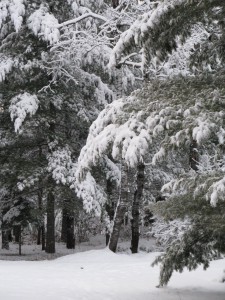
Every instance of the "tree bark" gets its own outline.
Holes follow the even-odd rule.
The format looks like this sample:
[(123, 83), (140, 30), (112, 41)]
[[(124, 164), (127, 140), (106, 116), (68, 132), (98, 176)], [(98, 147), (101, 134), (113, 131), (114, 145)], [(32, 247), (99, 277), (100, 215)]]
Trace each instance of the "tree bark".
[[(38, 198), (38, 208), (40, 216), (40, 222), (38, 228), (37, 241), (37, 245), (41, 245), (43, 241), (43, 232), (44, 220), (43, 203), (43, 194), (42, 183), (40, 179), (39, 183)], [(40, 146), (39, 151), (39, 158), (41, 159), (42, 154), (42, 150)], [(42, 249), (43, 251), (43, 246)]]
[(13, 234), (15, 238), (15, 242), (18, 243), (19, 243), (20, 235), (21, 225), (14, 225), (13, 228)]
[(55, 200), (54, 195), (52, 191), (50, 191), (48, 192), (47, 201), (47, 226), (46, 243), (46, 247), (45, 251), (48, 253), (55, 253), (55, 226), (54, 205)]
[[(46, 240), (46, 244), (45, 251), (48, 253), (55, 253), (55, 217), (54, 215), (55, 211), (54, 207), (55, 203), (55, 199), (52, 188), (48, 191), (47, 200), (47, 223)], [(52, 118), (50, 122), (49, 123), (49, 140), (54, 142), (55, 138), (55, 122), (56, 110), (54, 104), (50, 101), (49, 108), (49, 112)], [(55, 186), (50, 174), (49, 179), (49, 185), (51, 185)], [(51, 148), (48, 149), (50, 153), (54, 150)]]
[(67, 249), (75, 249), (75, 243), (74, 226), (74, 216), (73, 214), (69, 215), (68, 213), (66, 225), (67, 225), (67, 232), (66, 241)]
[[(113, 221), (114, 217), (115, 209), (115, 195), (117, 194), (116, 187), (115, 182), (114, 184), (111, 180), (107, 180), (107, 191), (108, 201), (106, 205), (106, 211), (108, 215), (110, 221)], [(106, 245), (107, 247), (110, 239), (110, 233), (108, 228), (106, 228)]]
[(126, 165), (122, 171), (121, 186), (121, 188), (120, 199), (119, 199), (116, 210), (114, 219), (114, 223), (112, 232), (109, 243), (109, 249), (114, 252), (116, 252), (119, 236), (121, 227), (123, 223), (124, 217), (127, 210), (128, 204), (128, 183), (127, 176), (128, 170)]
[(134, 194), (134, 198), (132, 208), (132, 214), (131, 227), (132, 231), (131, 248), (132, 253), (136, 253), (138, 252), (139, 238), (139, 224), (140, 220), (139, 220), (141, 199), (143, 194), (144, 180), (144, 175), (145, 165), (143, 164), (139, 164), (137, 168), (137, 185), (136, 190)]
[(9, 230), (4, 230), (3, 228), (2, 233), (2, 249), (9, 250)]
[(43, 224), (41, 228), (42, 240), (42, 250), (45, 250), (46, 247), (45, 246), (46, 241), (45, 240), (45, 226), (43, 221)]
[(41, 245), (41, 227), (38, 228), (37, 239), (37, 245)]
[(66, 207), (65, 206), (62, 210), (62, 221), (61, 236), (61, 241), (65, 243), (67, 242), (67, 215), (68, 211)]
[(19, 239), (19, 255), (22, 255), (22, 234), (21, 225), (18, 225)]

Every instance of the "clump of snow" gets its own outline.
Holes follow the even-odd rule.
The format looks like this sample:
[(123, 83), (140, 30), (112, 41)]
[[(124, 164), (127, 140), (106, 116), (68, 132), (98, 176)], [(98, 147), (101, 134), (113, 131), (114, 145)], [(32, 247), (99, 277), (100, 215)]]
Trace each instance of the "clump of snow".
[(209, 199), (212, 206), (216, 206), (219, 200), (224, 201), (225, 191), (225, 178), (224, 176), (221, 180), (214, 182), (210, 188), (209, 187), (209, 191), (206, 196), (207, 198), (208, 199)]
[(50, 154), (48, 156), (48, 170), (52, 175), (53, 179), (55, 180), (57, 184), (62, 183), (63, 185), (68, 184), (70, 184), (73, 180), (74, 182), (74, 171), (76, 168), (75, 164), (72, 161), (71, 152), (68, 147), (63, 147), (65, 148), (60, 148), (54, 151)]
[(11, 18), (12, 21), (16, 30), (17, 33), (21, 27), (23, 20), (23, 16), (25, 13), (25, 8), (24, 3), (23, 5), (24, 0), (12, 0), (9, 6), (9, 10)]
[[(211, 132), (210, 128), (211, 124), (209, 121), (204, 121), (198, 120), (198, 126), (193, 129), (193, 133), (192, 135), (194, 140), (196, 140), (199, 145), (204, 141), (209, 138)], [(212, 126), (213, 128), (213, 123)]]
[(0, 28), (5, 20), (6, 20), (8, 16), (10, 17), (13, 24), (15, 28), (16, 32), (18, 32), (22, 25), (23, 19), (24, 14), (25, 16), (25, 11), (24, 0), (1, 0), (0, 5)]
[(39, 9), (34, 12), (28, 19), (28, 26), (33, 32), (36, 36), (40, 36), (43, 39), (47, 41), (51, 44), (58, 42), (60, 35), (60, 33), (58, 29), (57, 30), (58, 21), (52, 14), (48, 13), (48, 12), (47, 8), (43, 5), (41, 5)]
[(76, 190), (78, 197), (82, 198), (83, 200), (83, 206), (85, 210), (89, 213), (94, 212), (96, 216), (100, 216), (102, 211), (102, 206), (106, 201), (106, 197), (104, 193), (101, 189), (97, 184), (94, 178), (91, 174), (90, 172), (87, 172), (85, 177), (81, 182), (77, 182)]
[(154, 154), (152, 161), (152, 164), (155, 165), (156, 165), (158, 161), (162, 160), (165, 156), (165, 150), (162, 146), (158, 152)]
[(3, 23), (6, 19), (8, 15), (8, 7), (9, 1), (7, 0), (2, 0), (0, 3), (0, 29)]
[(6, 77), (7, 74), (11, 71), (13, 66), (14, 66), (15, 63), (18, 63), (12, 59), (12, 58), (4, 56), (5, 55), (0, 55), (0, 82), (4, 81)]
[(21, 126), (25, 119), (28, 114), (31, 116), (35, 114), (38, 108), (39, 102), (39, 101), (36, 95), (32, 95), (26, 92), (25, 93), (17, 95), (11, 99), (9, 109), (11, 120), (14, 121), (15, 132), (19, 131)]
[(192, 225), (190, 220), (186, 218), (185, 220), (176, 219), (171, 221), (167, 222), (161, 219), (156, 219), (152, 226), (150, 231), (151, 235), (155, 237), (156, 239), (157, 244), (163, 247), (163, 249), (168, 246), (175, 240), (181, 240), (185, 232), (190, 229)]

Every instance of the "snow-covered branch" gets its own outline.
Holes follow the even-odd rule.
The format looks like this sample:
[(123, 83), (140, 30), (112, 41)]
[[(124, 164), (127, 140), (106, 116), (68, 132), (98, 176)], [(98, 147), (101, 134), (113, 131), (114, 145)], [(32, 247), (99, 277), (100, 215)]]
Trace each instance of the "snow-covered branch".
[(90, 12), (85, 14), (84, 14), (74, 19), (66, 21), (60, 24), (59, 24), (56, 26), (58, 29), (63, 27), (78, 23), (79, 22), (85, 19), (86, 18), (90, 17), (98, 19), (104, 22), (107, 22), (107, 19), (101, 15), (93, 13), (94, 12)]

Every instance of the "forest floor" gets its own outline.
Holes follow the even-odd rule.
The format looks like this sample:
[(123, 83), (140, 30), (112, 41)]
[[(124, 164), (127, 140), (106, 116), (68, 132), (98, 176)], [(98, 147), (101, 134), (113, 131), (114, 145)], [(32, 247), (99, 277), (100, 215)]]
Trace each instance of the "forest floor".
[[(134, 255), (130, 254), (128, 248), (128, 242), (121, 241), (119, 247), (120, 252), (115, 254), (104, 247), (104, 236), (96, 236), (89, 241), (78, 245), (75, 250), (65, 250), (65, 245), (57, 244), (57, 254), (51, 257), (40, 251), (40, 246), (24, 245), (22, 249), (24, 254), (20, 257), (15, 253), (17, 245), (12, 244), (9, 252), (0, 251), (0, 300), (7, 300), (123, 300), (225, 300), (225, 283), (222, 283), (223, 271), (225, 267), (225, 259), (218, 260), (211, 263), (209, 268), (206, 272), (200, 267), (196, 270), (191, 272), (185, 271), (181, 274), (177, 273), (174, 274), (167, 288), (157, 288), (159, 273), (159, 267), (151, 267), (151, 263), (159, 253), (155, 252), (151, 252), (155, 247), (154, 240), (150, 239), (141, 241), (142, 252)], [(63, 255), (65, 256), (54, 259), (57, 256)], [(27, 261), (29, 260), (40, 260), (38, 261)], [(74, 252), (69, 255), (64, 255), (69, 253)], [(7, 261), (11, 259), (15, 261)]]
[[(56, 254), (48, 254), (44, 251), (41, 250), (41, 246), (35, 244), (35, 241), (31, 242), (32, 241), (25, 241), (22, 246), (22, 254), (23, 255), (19, 256), (19, 247), (17, 243), (10, 243), (10, 249), (8, 250), (1, 249), (1, 241), (0, 244), (0, 260), (8, 260), (12, 261), (19, 260), (33, 261), (40, 260), (48, 260), (53, 259), (70, 254), (91, 250), (104, 249), (105, 247), (105, 235), (98, 234), (90, 237), (89, 241), (84, 242), (80, 243), (76, 243), (75, 249), (67, 249), (65, 243), (56, 243)], [(140, 251), (149, 252), (158, 251), (161, 249), (155, 244), (155, 239), (150, 237), (141, 238), (139, 243), (139, 247)], [(129, 253), (130, 243), (125, 237), (118, 242), (117, 252), (124, 252)]]
[(157, 253), (150, 253), (142, 252), (135, 255), (131, 255), (124, 253), (115, 254), (106, 249), (92, 250), (68, 255), (54, 260), (34, 261), (0, 261), (0, 299), (5, 300), (104, 300), (188, 300), (225, 300), (225, 284), (220, 282), (222, 271), (225, 265), (225, 259), (212, 262), (208, 271), (204, 271), (200, 268), (192, 272), (185, 272), (181, 274), (174, 274), (168, 287), (160, 289), (155, 287), (158, 283), (159, 269), (158, 267), (151, 268), (151, 263), (154, 259)]

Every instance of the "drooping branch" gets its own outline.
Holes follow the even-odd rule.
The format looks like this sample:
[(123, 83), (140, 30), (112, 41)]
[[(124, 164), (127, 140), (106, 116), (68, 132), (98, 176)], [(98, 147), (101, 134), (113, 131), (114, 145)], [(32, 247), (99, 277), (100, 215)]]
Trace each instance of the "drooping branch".
[[(218, 0), (189, 1), (185, 0), (174, 0), (174, 2), (164, 1), (157, 6), (157, 8), (146, 13), (139, 19), (127, 30), (121, 36), (113, 50), (109, 63), (109, 67), (117, 66), (123, 55), (127, 55), (135, 49), (142, 47), (146, 50), (144, 54), (146, 62), (150, 61), (152, 57), (157, 56), (162, 61), (171, 51), (177, 47), (176, 38), (179, 33), (185, 40), (191, 33), (191, 29), (193, 25), (204, 20), (205, 14), (202, 12), (212, 13), (214, 7), (224, 7), (224, 3)], [(185, 12), (190, 11), (192, 18), (191, 16)], [(177, 28), (180, 29), (178, 34)]]

